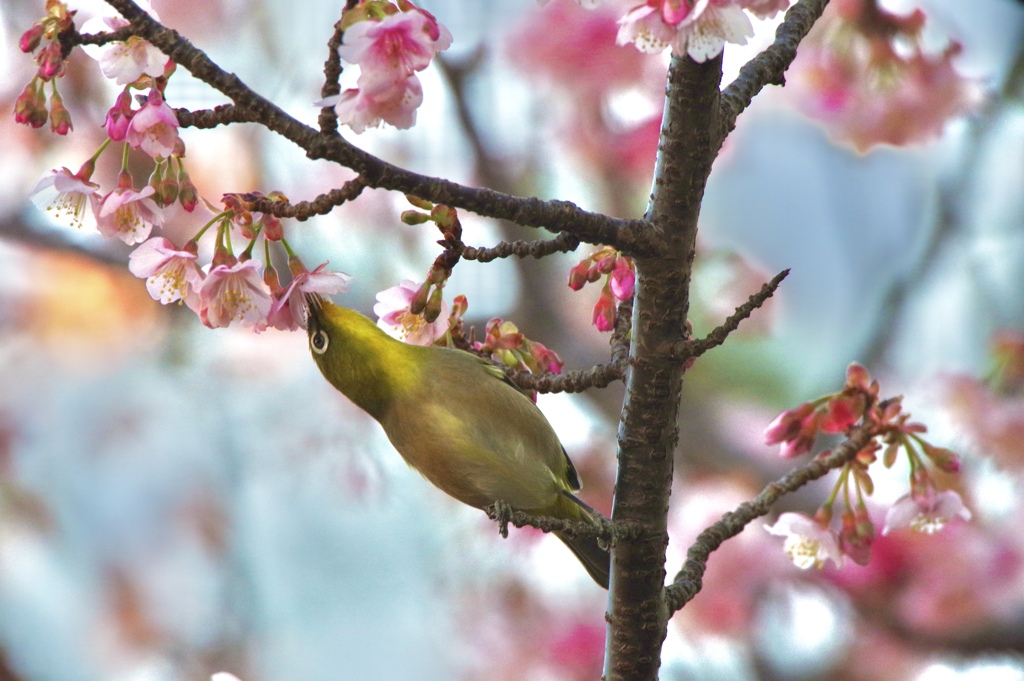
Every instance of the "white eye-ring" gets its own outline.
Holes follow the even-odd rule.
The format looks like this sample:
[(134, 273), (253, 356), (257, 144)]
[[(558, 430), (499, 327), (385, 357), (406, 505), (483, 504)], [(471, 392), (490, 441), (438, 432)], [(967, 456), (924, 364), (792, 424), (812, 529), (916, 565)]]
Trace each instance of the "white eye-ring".
[(329, 344), (329, 338), (326, 332), (322, 329), (315, 332), (310, 339), (310, 345), (312, 352), (321, 355), (325, 353)]

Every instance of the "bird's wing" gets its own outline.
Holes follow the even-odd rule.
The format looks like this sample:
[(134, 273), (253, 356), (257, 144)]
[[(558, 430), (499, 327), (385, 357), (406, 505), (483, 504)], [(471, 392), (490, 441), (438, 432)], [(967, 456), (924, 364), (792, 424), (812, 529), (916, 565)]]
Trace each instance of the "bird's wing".
[[(489, 375), (500, 380), (514, 389), (525, 397), (530, 398), (523, 389), (510, 379), (510, 378), (501, 367), (484, 358), (474, 355), (472, 356), (481, 364)], [(563, 446), (562, 451), (567, 466), (566, 475), (566, 481), (570, 487), (571, 491), (578, 491), (582, 488), (582, 484), (576, 469)]]

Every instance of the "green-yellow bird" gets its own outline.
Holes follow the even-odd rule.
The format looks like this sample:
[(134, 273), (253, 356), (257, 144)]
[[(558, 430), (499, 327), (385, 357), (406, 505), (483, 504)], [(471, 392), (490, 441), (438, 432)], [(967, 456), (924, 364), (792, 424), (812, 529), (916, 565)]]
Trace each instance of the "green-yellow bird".
[[(324, 301), (315, 301), (310, 306), (308, 332), (311, 354), (328, 382), (377, 420), (403, 459), (438, 488), (465, 504), (482, 509), (500, 500), (526, 513), (584, 522), (592, 517), (584, 505), (572, 493), (580, 488), (578, 475), (549, 423), (534, 403), (507, 379), (501, 369), (472, 354), (459, 350), (406, 344), (387, 335), (374, 322), (359, 313)], [(608, 589), (610, 555), (591, 537), (570, 538), (556, 533), (578, 558), (596, 583)]]

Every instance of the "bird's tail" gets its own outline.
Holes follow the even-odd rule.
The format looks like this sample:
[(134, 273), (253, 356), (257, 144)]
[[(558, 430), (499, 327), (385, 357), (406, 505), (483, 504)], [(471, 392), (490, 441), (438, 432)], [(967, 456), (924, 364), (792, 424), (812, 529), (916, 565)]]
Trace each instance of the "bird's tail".
[(554, 532), (556, 536), (564, 542), (582, 564), (588, 573), (604, 589), (609, 589), (610, 561), (610, 555), (608, 551), (600, 546), (596, 537), (569, 537), (559, 532)]
[[(607, 549), (603, 548), (596, 537), (590, 536), (580, 536), (572, 537), (560, 532), (553, 533), (568, 547), (582, 564), (588, 573), (604, 589), (609, 589), (610, 571), (610, 555)], [(570, 518), (583, 521), (596, 519), (601, 515), (594, 509), (567, 491), (563, 495), (563, 512)]]

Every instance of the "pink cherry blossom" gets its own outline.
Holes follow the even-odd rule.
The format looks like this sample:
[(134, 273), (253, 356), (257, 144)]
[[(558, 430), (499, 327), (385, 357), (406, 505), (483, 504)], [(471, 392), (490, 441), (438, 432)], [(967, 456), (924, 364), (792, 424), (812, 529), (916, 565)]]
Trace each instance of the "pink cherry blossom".
[(966, 114), (977, 107), (981, 100), (979, 84), (960, 75), (952, 63), (962, 48), (954, 41), (937, 54), (926, 50), (920, 37), (925, 15), (919, 11), (907, 16), (896, 15), (862, 0), (831, 4), (822, 19), (804, 42), (787, 78), (798, 107), (808, 115), (820, 121), (837, 140), (851, 143), (859, 151), (863, 152), (878, 144), (904, 145), (923, 142), (939, 135), (950, 119)]
[(129, 258), (129, 269), (135, 276), (147, 279), (146, 283), (147, 289), (152, 298), (166, 304), (181, 300), (191, 309), (198, 310), (200, 301), (199, 290), (204, 277), (196, 264), (197, 253), (180, 249), (167, 239), (162, 237), (155, 237), (146, 241), (133, 251)]
[(394, 12), (379, 19), (368, 18), (347, 28), (339, 54), (345, 61), (361, 66), (356, 88), (348, 89), (339, 95), (316, 102), (317, 106), (337, 106), (338, 118), (358, 133), (385, 122), (399, 128), (409, 128), (415, 123), (415, 111), (422, 102), (422, 88), (415, 73), (426, 68), (437, 53), (446, 49), (451, 43), (451, 33), (427, 12), (413, 7), (405, 11)]
[(127, 139), (132, 148), (139, 148), (153, 158), (170, 157), (179, 141), (178, 130), (178, 122), (173, 110), (166, 103), (158, 90), (152, 88), (145, 105), (132, 116), (127, 131)]
[(620, 14), (610, 7), (595, 11), (588, 11), (571, 2), (563, 0), (552, 4), (542, 11), (531, 13), (527, 21), (508, 38), (507, 47), (510, 59), (520, 67), (524, 76), (532, 79), (540, 77), (567, 91), (576, 100), (581, 98), (585, 101), (608, 94), (613, 88), (635, 86), (643, 76), (648, 60), (636, 50), (614, 44), (618, 28), (617, 20)]
[(951, 490), (936, 491), (931, 489), (924, 493), (909, 493), (899, 498), (887, 512), (883, 531), (883, 535), (895, 529), (910, 528), (921, 533), (932, 534), (940, 530), (949, 520), (958, 517), (968, 521), (971, 517), (971, 512), (965, 507), (959, 494)]
[(835, 532), (823, 526), (813, 519), (803, 514), (788, 512), (780, 515), (774, 526), (764, 526), (771, 535), (785, 536), (784, 550), (798, 568), (805, 569), (812, 567), (821, 568), (827, 560), (832, 560), (836, 566), (842, 566), (843, 558), (838, 537)]
[(779, 12), (787, 9), (790, 5), (791, 0), (740, 0), (740, 6), (749, 11), (760, 19), (769, 19), (775, 16)]
[(59, 170), (51, 170), (38, 181), (31, 191), (31, 199), (37, 207), (48, 212), (60, 222), (69, 224), (80, 228), (92, 214), (85, 209), (97, 195), (98, 185), (84, 178), (81, 170), (78, 174), (72, 174), (68, 168), (64, 167)]
[(372, 310), (378, 317), (378, 326), (393, 337), (410, 344), (428, 346), (448, 331), (449, 306), (443, 300), (441, 311), (435, 322), (429, 323), (420, 315), (415, 315), (410, 312), (410, 304), (420, 288), (419, 284), (410, 280), (404, 280), (399, 285), (380, 292), (376, 295), (377, 303)]
[[(144, 75), (155, 77), (162, 76), (169, 58), (151, 43), (133, 35), (127, 41), (110, 43), (102, 46), (83, 46), (87, 54), (97, 60), (104, 76), (114, 80), (118, 85), (123, 86), (134, 82)], [(97, 16), (85, 22), (82, 27), (82, 33), (92, 33), (115, 30), (130, 24), (121, 17)], [(152, 16), (158, 20), (158, 17), (145, 1), (137, 3)]]
[(393, 87), (372, 92), (364, 89), (348, 89), (336, 98), (330, 98), (319, 103), (334, 101), (339, 119), (348, 125), (356, 133), (360, 133), (369, 128), (377, 127), (383, 122), (400, 129), (407, 129), (414, 125), (416, 118), (416, 110), (423, 101), (422, 88), (417, 76), (411, 76), (406, 80), (394, 83)]
[(358, 22), (346, 30), (343, 44), (339, 49), (339, 55), (347, 62), (360, 65), (361, 70), (358, 82), (360, 88), (376, 89), (384, 83), (404, 80), (415, 72), (425, 69), (436, 54), (447, 49), (453, 38), (445, 27), (421, 10), (393, 13), (380, 20), (367, 20)]
[(688, 55), (695, 61), (701, 63), (717, 56), (721, 53), (725, 43), (743, 44), (754, 33), (750, 20), (739, 4), (731, 0), (648, 0), (644, 4), (634, 7), (621, 19), (617, 41), (620, 45), (632, 43), (641, 51), (652, 53), (660, 52), (670, 46), (677, 55)]
[(200, 318), (205, 325), (211, 328), (226, 327), (235, 321), (240, 321), (245, 327), (256, 327), (265, 323), (272, 304), (271, 292), (260, 275), (261, 263), (251, 259), (230, 264), (223, 264), (212, 267), (199, 290), (200, 298)]
[(147, 186), (138, 191), (131, 188), (119, 187), (100, 198), (93, 194), (93, 208), (100, 233), (107, 238), (116, 236), (129, 245), (140, 243), (148, 238), (153, 226), (162, 224), (162, 218), (159, 209), (151, 197), (155, 191), (152, 186)]
[(310, 272), (301, 272), (294, 276), (288, 286), (275, 298), (267, 317), (268, 325), (281, 330), (295, 330), (306, 325), (309, 305), (307, 294), (322, 296), (332, 295), (347, 291), (351, 276), (341, 272), (326, 271), (327, 262), (320, 265)]

